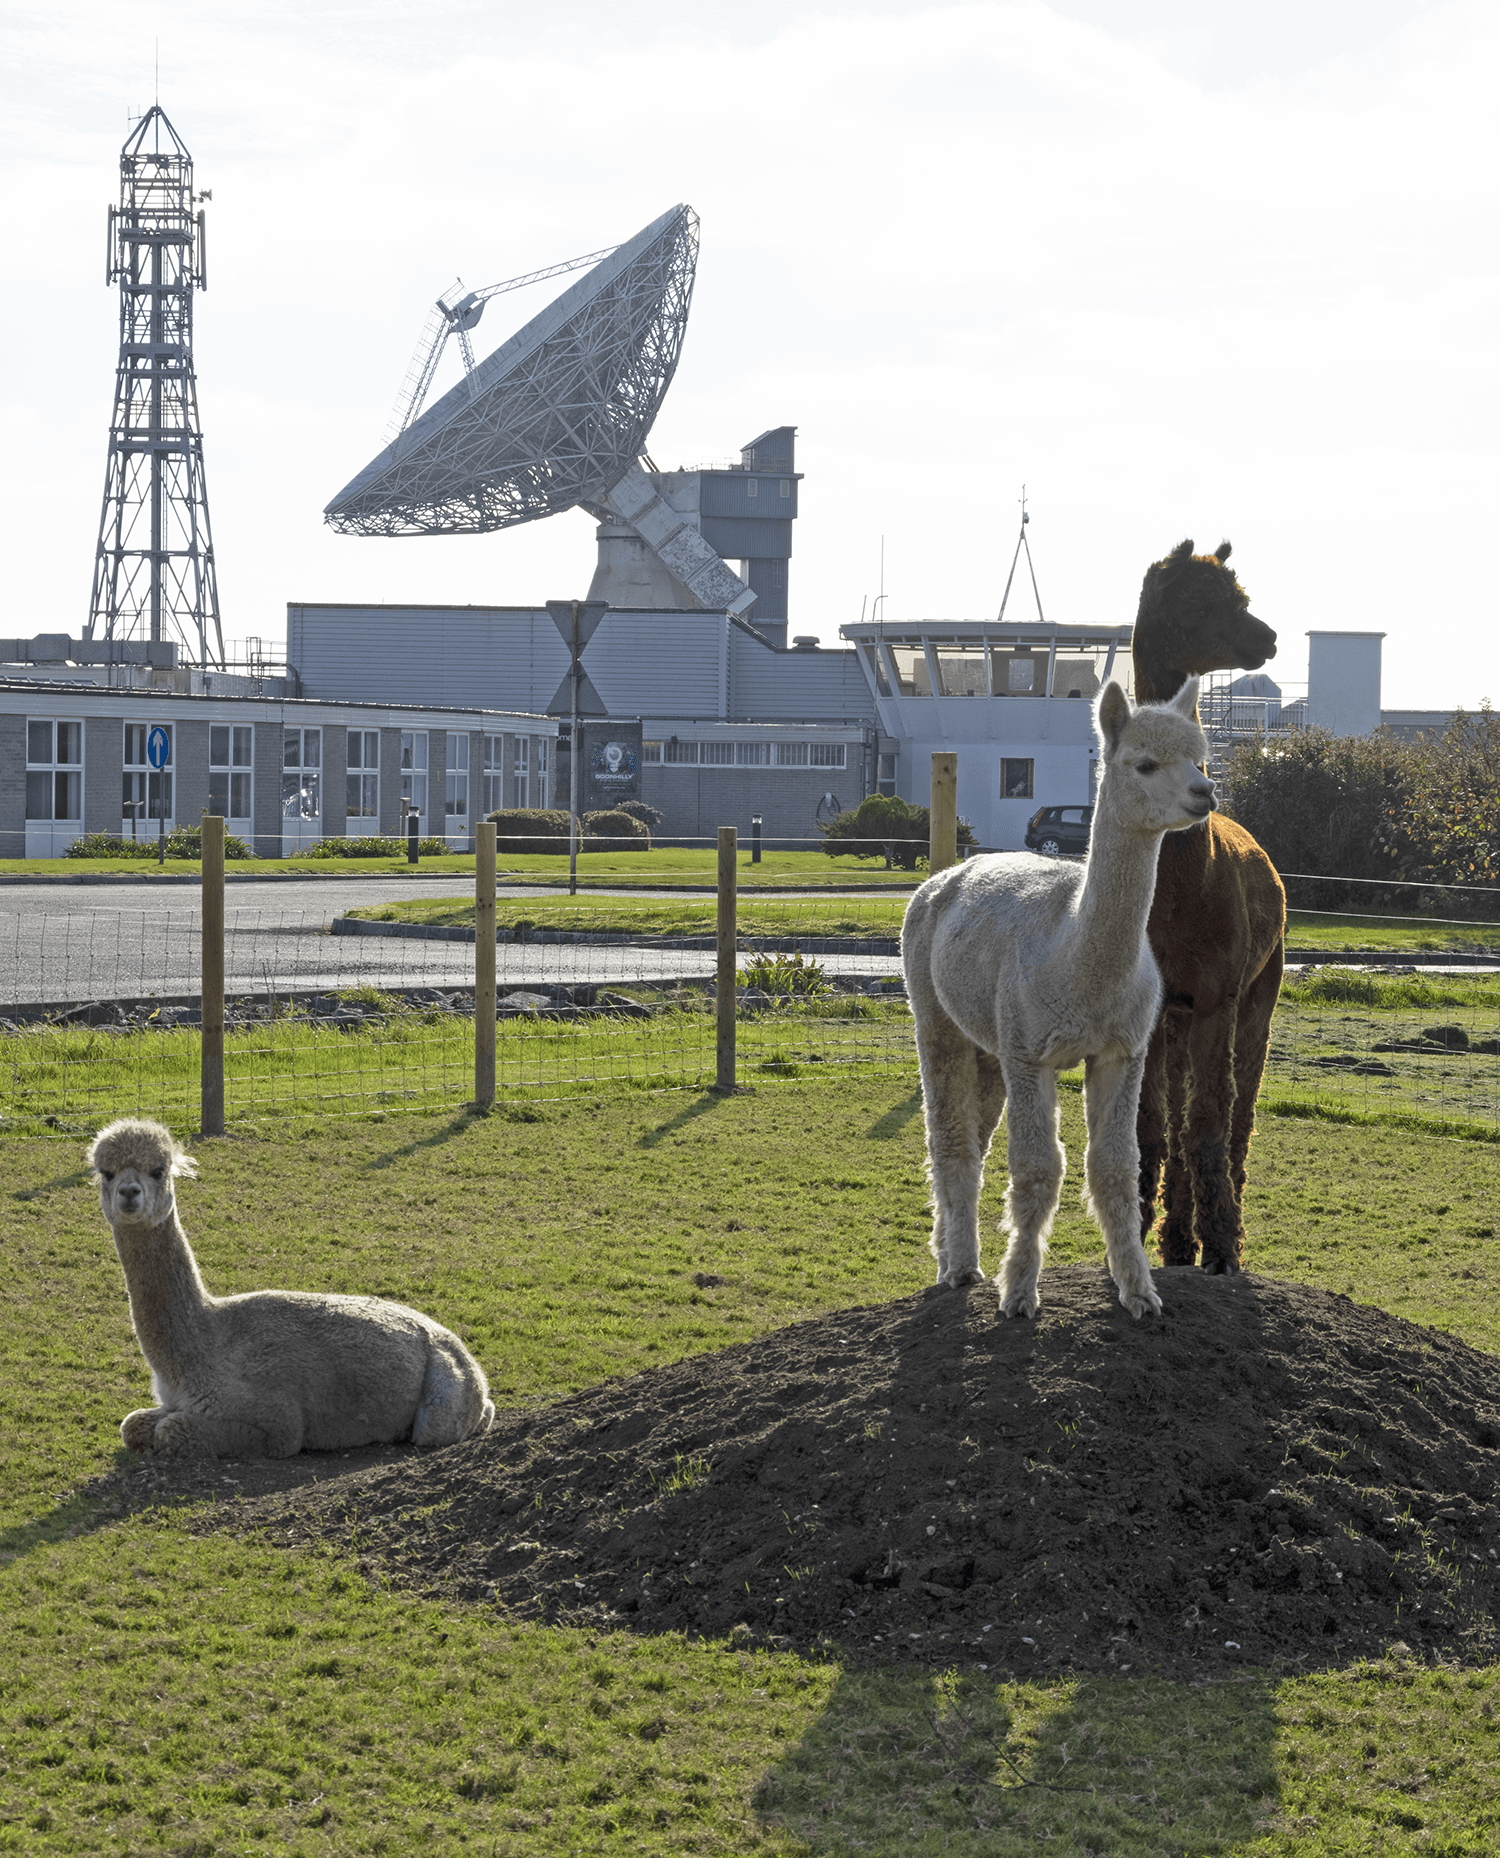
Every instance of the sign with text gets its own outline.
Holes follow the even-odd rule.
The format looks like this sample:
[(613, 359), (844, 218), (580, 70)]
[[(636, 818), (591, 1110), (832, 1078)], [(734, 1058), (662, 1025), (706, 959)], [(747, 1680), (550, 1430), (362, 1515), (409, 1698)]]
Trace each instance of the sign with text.
[(641, 800), (642, 722), (613, 719), (602, 721), (580, 721), (583, 812), (592, 812), (616, 807), (625, 801)]

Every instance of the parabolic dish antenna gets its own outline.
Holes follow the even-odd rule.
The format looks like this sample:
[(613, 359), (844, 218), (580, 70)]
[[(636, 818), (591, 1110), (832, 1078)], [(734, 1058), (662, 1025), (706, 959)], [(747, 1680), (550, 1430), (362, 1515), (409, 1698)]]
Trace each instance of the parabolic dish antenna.
[[(366, 537), (479, 533), (544, 518), (577, 506), (634, 530), (702, 608), (741, 614), (757, 597), (704, 540), (695, 522), (666, 503), (639, 461), (646, 438), (678, 363), (691, 299), (698, 244), (698, 219), (691, 207), (679, 204), (619, 247), (473, 292), (458, 283), (437, 300), (397, 405), (392, 442), (327, 505), (324, 518), (338, 532)], [(476, 365), (469, 336), (490, 297), (582, 267), (593, 268), (493, 353)], [(464, 380), (423, 412), (423, 402), (448, 337), (456, 336), (466, 365)]]

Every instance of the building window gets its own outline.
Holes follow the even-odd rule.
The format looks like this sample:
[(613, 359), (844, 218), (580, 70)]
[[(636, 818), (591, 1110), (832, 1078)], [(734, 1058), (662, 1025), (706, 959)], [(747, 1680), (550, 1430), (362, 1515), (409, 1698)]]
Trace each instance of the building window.
[(735, 760), (734, 743), (725, 741), (702, 741), (699, 745), (699, 759), (701, 765), (718, 766), (733, 766)]
[(767, 742), (737, 742), (735, 746), (735, 761), (738, 766), (769, 766), (771, 762), (771, 745)]
[(1033, 799), (1034, 761), (1029, 758), (1002, 758), (1000, 765), (1000, 797), (1007, 799)]
[(879, 752), (877, 762), (877, 790), (880, 794), (894, 796), (897, 790), (897, 752)]
[(783, 478), (780, 482), (780, 496), (785, 499), (790, 497), (791, 491), (791, 481)]
[(448, 732), (446, 738), (445, 809), (447, 820), (458, 822), (458, 829), (467, 831), (469, 806), (469, 736), (467, 732)]
[(130, 825), (156, 820), (171, 821), (174, 817), (173, 770), (175, 745), (175, 727), (165, 724), (169, 744), (166, 764), (161, 771), (150, 770), (147, 749), (151, 726), (146, 724), (125, 724), (124, 729), (124, 767), (122, 797), (122, 819)]
[(1007, 665), (1007, 689), (1010, 694), (1031, 694), (1035, 687), (1035, 667), (1033, 659), (1016, 657), (1010, 660)]
[(321, 815), (321, 728), (284, 728), (283, 733), (283, 753), (281, 800), (283, 819), (317, 821)]
[(779, 767), (805, 767), (809, 765), (809, 744), (805, 742), (779, 743), (774, 744), (775, 765)]
[(371, 833), (378, 831), (379, 747), (379, 732), (375, 730), (349, 730), (346, 784), (346, 816), (351, 820), (373, 822), (368, 829)]
[(210, 761), (208, 809), (210, 814), (240, 822), (250, 822), (252, 816), (253, 727), (246, 725), (210, 725)]
[[(502, 735), (485, 733), (482, 738), (482, 785), (483, 817), (504, 807), (503, 787), (503, 753), (504, 739)], [(524, 739), (519, 739), (517, 766), (519, 772), (524, 751)], [(527, 803), (518, 787), (517, 805), (524, 807)]]
[(548, 804), (549, 744), (547, 739), (539, 739), (536, 744), (536, 785), (535, 806), (540, 809), (546, 809)]
[(27, 722), (27, 761), (25, 818), (37, 821), (65, 821), (82, 820), (82, 726), (80, 722), (43, 720)]
[(643, 741), (642, 746), (641, 760), (643, 765), (661, 765), (663, 758), (663, 744), (659, 741)]
[(847, 755), (847, 745), (842, 743), (814, 743), (809, 745), (810, 751), (810, 765), (823, 768), (843, 769), (846, 765)]
[(523, 809), (529, 807), (529, 759), (530, 739), (525, 736), (516, 736), (515, 741), (514, 770), (516, 805)]
[(697, 765), (698, 759), (699, 745), (696, 740), (687, 741), (672, 738), (661, 745), (663, 762), (667, 765)]
[(746, 494), (748, 498), (758, 498), (758, 480), (752, 477), (748, 479), (746, 487)]
[(404, 812), (426, 817), (427, 803), (428, 737), (426, 732), (401, 732), (401, 799), (407, 803)]

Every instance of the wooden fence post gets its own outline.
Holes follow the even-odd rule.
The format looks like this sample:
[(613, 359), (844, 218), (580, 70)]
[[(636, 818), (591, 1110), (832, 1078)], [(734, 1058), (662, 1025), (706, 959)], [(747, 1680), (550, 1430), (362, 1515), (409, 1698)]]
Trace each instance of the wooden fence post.
[(475, 1107), (483, 1111), (493, 1105), (496, 1090), (497, 948), (496, 868), (497, 825), (489, 820), (476, 827), (475, 994)]
[(953, 752), (932, 754), (931, 785), (929, 816), (929, 875), (934, 874), (957, 862), (957, 829), (956, 796), (957, 754)]
[(225, 877), (224, 870), (225, 819), (204, 813), (201, 818), (201, 1042), (200, 1065), (201, 1101), (200, 1130), (205, 1137), (224, 1134)]
[(736, 1072), (736, 989), (737, 935), (736, 912), (737, 869), (737, 827), (718, 828), (717, 902), (716, 1065), (716, 1089), (725, 1093), (734, 1093)]

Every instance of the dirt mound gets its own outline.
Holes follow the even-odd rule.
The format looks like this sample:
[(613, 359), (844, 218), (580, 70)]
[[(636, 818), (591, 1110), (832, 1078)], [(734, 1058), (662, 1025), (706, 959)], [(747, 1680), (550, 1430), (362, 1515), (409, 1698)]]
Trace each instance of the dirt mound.
[(224, 1506), (213, 1526), (263, 1530), (276, 1544), (341, 1544), (386, 1579), (552, 1621), (720, 1636), (741, 1628), (797, 1646), (834, 1640), (849, 1654), (1031, 1671), (1061, 1667), (1201, 1673), (1240, 1664), (1328, 1666), (1404, 1644), (1466, 1661), (1500, 1657), (1497, 1362), (1452, 1339), (1334, 1295), (1248, 1276), (1231, 1282), (1188, 1270), (1158, 1272), (1165, 1317), (1132, 1322), (1099, 1269), (1049, 1270), (1037, 1322), (998, 1321), (992, 1286), (831, 1314), (744, 1345), (589, 1390), (547, 1408), (506, 1415), (483, 1441)]

